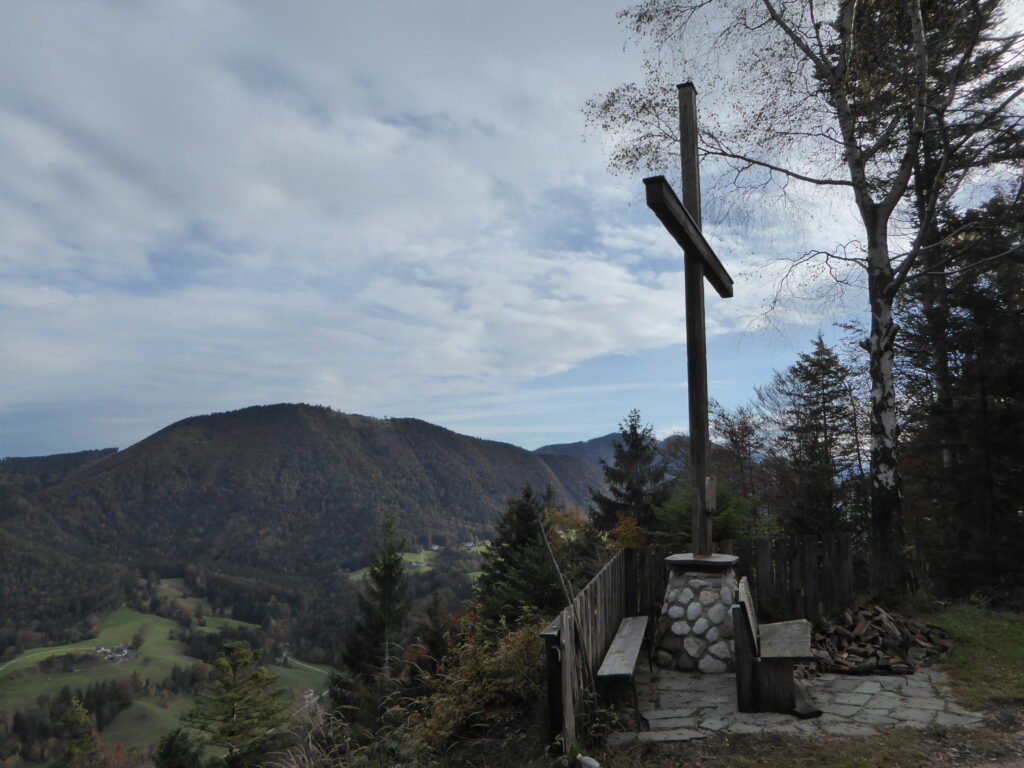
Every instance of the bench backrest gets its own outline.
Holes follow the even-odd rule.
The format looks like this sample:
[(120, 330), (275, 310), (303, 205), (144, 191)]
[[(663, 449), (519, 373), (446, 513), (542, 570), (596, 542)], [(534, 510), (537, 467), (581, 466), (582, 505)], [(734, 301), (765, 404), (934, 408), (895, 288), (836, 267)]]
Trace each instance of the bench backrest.
[(755, 645), (755, 652), (758, 651), (757, 645), (759, 644), (759, 627), (756, 609), (746, 575), (740, 579), (738, 587), (738, 602), (743, 606), (749, 622)]

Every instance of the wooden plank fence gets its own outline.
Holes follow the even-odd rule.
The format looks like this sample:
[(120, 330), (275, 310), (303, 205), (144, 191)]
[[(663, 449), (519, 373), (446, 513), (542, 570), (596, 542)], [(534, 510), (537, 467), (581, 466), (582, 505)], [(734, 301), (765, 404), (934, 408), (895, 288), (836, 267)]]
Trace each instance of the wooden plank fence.
[[(624, 551), (613, 557), (541, 634), (545, 642), (548, 677), (549, 739), (561, 739), (564, 750), (570, 748), (576, 740), (581, 718), (594, 692), (594, 677), (624, 617), (648, 614), (652, 633), (661, 609), (669, 573), (664, 559), (679, 548), (659, 545)], [(852, 605), (855, 595), (853, 543), (849, 533), (824, 536), (782, 537), (759, 541), (723, 541), (716, 544), (713, 551), (738, 555), (737, 576), (748, 576), (763, 620), (771, 621), (804, 618), (813, 620)]]
[(747, 576), (760, 612), (768, 622), (804, 618), (812, 621), (852, 605), (857, 591), (863, 588), (854, 578), (855, 543), (849, 532), (837, 534), (784, 537), (755, 541), (723, 541), (716, 544), (715, 551), (738, 556), (737, 577)]

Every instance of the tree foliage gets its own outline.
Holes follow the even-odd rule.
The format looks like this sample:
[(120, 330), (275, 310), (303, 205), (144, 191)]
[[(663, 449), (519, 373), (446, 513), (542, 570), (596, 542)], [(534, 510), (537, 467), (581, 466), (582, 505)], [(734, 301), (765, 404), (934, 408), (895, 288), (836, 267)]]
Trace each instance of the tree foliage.
[(401, 655), (399, 644), (409, 610), (408, 587), (402, 553), (403, 545), (399, 540), (394, 516), (388, 516), (384, 522), (382, 536), (377, 544), (358, 599), (358, 615), (346, 635), (343, 646), (342, 662), (354, 674), (370, 678), (380, 671), (390, 668)]
[(595, 490), (590, 491), (593, 503), (592, 517), (594, 524), (600, 529), (609, 530), (617, 525), (622, 517), (634, 518), (641, 528), (650, 528), (654, 523), (654, 510), (668, 499), (670, 492), (667, 480), (667, 468), (658, 451), (658, 442), (650, 425), (643, 425), (639, 411), (633, 408), (619, 427), (620, 439), (615, 441), (613, 464), (601, 460), (608, 493)]
[(859, 394), (852, 388), (852, 372), (825, 343), (820, 334), (812, 343), (812, 352), (800, 354), (797, 361), (783, 372), (775, 374), (770, 384), (757, 389), (757, 407), (768, 430), (766, 455), (775, 483), (776, 513), (786, 531), (797, 534), (833, 532), (862, 525), (866, 510), (865, 425), (860, 417)]
[[(945, 217), (939, 232), (942, 257), (946, 264), (941, 274), (942, 311), (934, 311), (930, 285), (908, 293), (897, 308), (906, 330), (898, 350), (907, 407), (903, 418), (908, 459), (907, 482), (913, 493), (908, 507), (932, 566), (931, 576), (937, 588), (947, 594), (961, 594), (978, 586), (996, 587), (1024, 583), (1018, 548), (1024, 531), (1019, 509), (1024, 493), (1024, 470), (1019, 459), (1024, 453), (1024, 227), (1024, 198), (998, 196), (978, 209)], [(938, 384), (945, 375), (944, 390)]]
[(587, 118), (612, 138), (612, 167), (662, 169), (677, 139), (670, 83), (690, 77), (711, 88), (703, 102), (701, 141), (705, 154), (717, 158), (723, 184), (741, 200), (761, 205), (799, 182), (846, 192), (863, 225), (863, 241), (816, 249), (795, 259), (783, 279), (788, 282), (805, 263), (819, 262), (841, 283), (858, 283), (865, 288), (871, 327), (865, 344), (871, 359), (871, 511), (872, 575), (879, 589), (902, 589), (908, 584), (897, 446), (893, 300), (906, 285), (921, 275), (935, 218), (978, 173), (1016, 175), (1021, 152), (1022, 32), (1006, 22), (1006, 0), (835, 0), (831, 2), (760, 0), (649, 0), (620, 13), (634, 35), (651, 44), (645, 85), (627, 84), (587, 103)]
[(755, 388), (756, 397), (749, 403), (730, 411), (715, 403), (712, 409), (712, 431), (722, 441), (722, 449), (714, 454), (714, 465), (725, 481), (719, 487), (716, 535), (724, 538), (726, 527), (737, 538), (761, 537), (780, 529), (793, 534), (830, 533), (842, 530), (866, 531), (867, 499), (865, 449), (868, 440), (864, 395), (859, 389), (859, 376), (820, 336), (812, 340), (811, 352), (801, 353), (795, 363), (775, 375), (768, 384)]
[(202, 765), (203, 743), (186, 730), (178, 727), (161, 738), (153, 757), (153, 762), (156, 768), (198, 768)]
[(213, 662), (216, 678), (197, 694), (195, 706), (181, 719), (183, 723), (205, 734), (210, 745), (227, 750), (224, 759), (229, 768), (241, 768), (258, 764), (270, 749), (275, 748), (286, 735), (281, 729), (289, 703), (285, 691), (273, 688), (276, 677), (263, 666), (259, 666), (253, 650), (244, 642), (225, 643), (223, 653)]
[(501, 622), (514, 627), (554, 612), (565, 606), (566, 598), (544, 539), (546, 527), (545, 510), (558, 508), (553, 489), (549, 486), (541, 498), (527, 485), (519, 497), (510, 499), (505, 511), (496, 523), (494, 538), (484, 553), (479, 577), (476, 586), (476, 597), (482, 618), (492, 626)]
[(64, 716), (62, 723), (66, 737), (63, 755), (53, 763), (53, 768), (100, 768), (103, 762), (98, 743), (88, 712), (77, 698), (73, 698)]

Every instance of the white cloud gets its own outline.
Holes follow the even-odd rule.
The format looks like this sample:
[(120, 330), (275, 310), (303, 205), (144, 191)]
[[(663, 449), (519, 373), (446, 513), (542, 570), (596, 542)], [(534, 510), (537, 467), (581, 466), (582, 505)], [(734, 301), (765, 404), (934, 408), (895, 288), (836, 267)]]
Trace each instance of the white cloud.
[[(418, 413), (455, 414), (447, 398), (516, 397), (516, 387), (612, 353), (656, 349), (682, 340), (682, 257), (643, 204), (640, 181), (608, 178), (598, 142), (581, 143), (583, 99), (635, 74), (636, 58), (622, 54), (616, 4), (317, 3), (83, 2), (72, 5), (40, 0), (6, 7), (0, 38), (0, 309), (1, 424), (9, 438), (0, 453), (123, 444), (174, 418), (258, 402), (308, 401), (371, 414), (398, 402)], [(708, 301), (708, 334), (731, 333), (756, 309), (767, 289), (747, 281), (731, 302)], [(763, 234), (708, 226), (721, 253), (746, 255)], [(553, 392), (524, 399), (535, 414), (549, 411), (562, 395)]]

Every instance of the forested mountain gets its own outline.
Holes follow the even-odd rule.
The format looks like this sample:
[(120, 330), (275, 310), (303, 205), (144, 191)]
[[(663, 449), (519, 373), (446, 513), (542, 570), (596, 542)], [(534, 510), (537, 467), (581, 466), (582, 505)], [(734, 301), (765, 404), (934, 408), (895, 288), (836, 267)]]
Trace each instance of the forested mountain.
[(611, 462), (614, 458), (614, 443), (620, 436), (617, 431), (606, 435), (589, 440), (571, 443), (546, 445), (536, 449), (535, 453), (546, 458), (550, 456), (571, 456), (586, 462), (596, 467), (600, 465), (601, 460)]
[[(536, 455), (512, 445), (466, 437), (416, 419), (373, 419), (306, 405), (274, 405), (190, 418), (171, 425), (126, 450), (0, 462), (0, 486), (8, 490), (0, 511), (0, 587), (9, 599), (6, 613), (19, 624), (38, 604), (30, 595), (45, 591), (60, 612), (80, 614), (98, 602), (86, 598), (102, 580), (116, 587), (118, 568), (168, 570), (194, 564), (222, 573), (248, 577), (300, 589), (328, 574), (361, 567), (386, 515), (394, 514), (401, 535), (409, 545), (447, 544), (489, 538), (504, 503), (528, 484), (542, 491), (550, 483), (561, 504), (586, 506), (588, 487), (602, 485), (601, 471), (572, 457)], [(76, 572), (89, 589), (73, 588)]]

